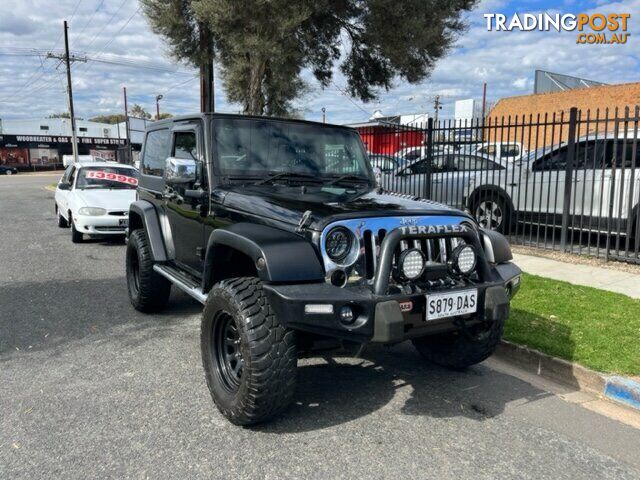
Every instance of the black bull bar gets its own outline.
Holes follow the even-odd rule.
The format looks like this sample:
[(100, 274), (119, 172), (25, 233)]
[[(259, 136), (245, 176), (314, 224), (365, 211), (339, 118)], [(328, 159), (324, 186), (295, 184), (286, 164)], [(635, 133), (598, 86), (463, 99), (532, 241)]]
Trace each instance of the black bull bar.
[(491, 271), (480, 242), (478, 233), (473, 229), (463, 224), (456, 225), (414, 226), (399, 227), (384, 237), (380, 247), (379, 266), (374, 276), (373, 291), (375, 295), (383, 295), (387, 292), (390, 278), (393, 256), (401, 240), (408, 239), (427, 239), (460, 238), (475, 248), (477, 259), (477, 272), (481, 281), (492, 280)]

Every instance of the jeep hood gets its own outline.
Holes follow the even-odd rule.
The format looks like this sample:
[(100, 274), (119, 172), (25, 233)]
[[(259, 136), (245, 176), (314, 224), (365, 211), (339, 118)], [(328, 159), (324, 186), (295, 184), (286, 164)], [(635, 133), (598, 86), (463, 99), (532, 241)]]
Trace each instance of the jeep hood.
[[(306, 211), (312, 211), (307, 227), (319, 231), (333, 221), (350, 218), (390, 216), (427, 215), (454, 215), (467, 216), (465, 213), (435, 202), (414, 199), (409, 196), (387, 193), (379, 193), (375, 190), (362, 190), (356, 191), (337, 187), (309, 188), (305, 192), (299, 187), (247, 186), (234, 185), (220, 188), (219, 192), (224, 198), (224, 205), (228, 208), (238, 210), (264, 219), (298, 225)], [(339, 194), (335, 193), (341, 191), (345, 193)]]

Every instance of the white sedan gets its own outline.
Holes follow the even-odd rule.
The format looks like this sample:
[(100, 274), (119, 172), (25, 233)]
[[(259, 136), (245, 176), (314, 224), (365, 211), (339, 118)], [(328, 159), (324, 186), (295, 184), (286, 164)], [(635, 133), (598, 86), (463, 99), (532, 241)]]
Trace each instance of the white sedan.
[(81, 163), (70, 165), (65, 171), (57, 186), (55, 196), (55, 206), (59, 227), (64, 228), (71, 227), (72, 242), (77, 243), (82, 242), (84, 233), (91, 236), (114, 235), (124, 235), (128, 224), (128, 215), (130, 204), (136, 200), (136, 190), (138, 183), (138, 172), (134, 167), (111, 162), (97, 162), (93, 163)]

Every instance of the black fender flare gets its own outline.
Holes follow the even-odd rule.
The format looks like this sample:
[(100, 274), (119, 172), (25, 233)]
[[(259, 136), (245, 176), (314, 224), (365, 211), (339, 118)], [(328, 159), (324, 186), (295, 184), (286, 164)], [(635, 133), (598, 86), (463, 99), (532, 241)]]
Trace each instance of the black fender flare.
[(475, 218), (475, 213), (473, 212), (474, 204), (478, 198), (483, 192), (487, 192), (487, 196), (497, 195), (503, 198), (507, 201), (511, 213), (515, 213), (515, 207), (511, 197), (501, 186), (486, 184), (488, 185), (479, 185), (469, 194), (467, 202), (467, 207), (471, 213), (471, 216)]
[(129, 216), (129, 232), (142, 227), (146, 232), (154, 261), (160, 262), (164, 262), (168, 259), (164, 242), (160, 225), (159, 217), (155, 207), (152, 203), (145, 200), (139, 200), (134, 202), (130, 205)]
[(203, 286), (205, 291), (210, 290), (216, 261), (216, 257), (221, 247), (228, 247), (237, 250), (252, 259), (261, 280), (270, 283), (299, 283), (324, 281), (324, 270), (315, 250), (309, 241), (296, 234), (267, 226), (242, 222), (225, 227), (218, 228), (211, 233), (207, 244), (205, 257)]

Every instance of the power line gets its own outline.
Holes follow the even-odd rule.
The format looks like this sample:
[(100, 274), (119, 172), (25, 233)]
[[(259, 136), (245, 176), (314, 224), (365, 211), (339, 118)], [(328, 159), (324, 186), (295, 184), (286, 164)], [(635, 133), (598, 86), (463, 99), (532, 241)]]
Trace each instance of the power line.
[(107, 27), (111, 25), (114, 19), (127, 2), (129, 0), (123, 0), (119, 7), (116, 10), (102, 28), (92, 39), (88, 44), (86, 48), (88, 50), (98, 37), (98, 36), (102, 34)]
[(127, 20), (122, 26), (112, 37), (102, 48), (98, 53), (94, 54), (95, 56), (99, 56), (100, 54), (106, 50), (106, 49), (126, 27), (131, 21), (136, 14), (140, 11), (142, 7), (140, 6), (134, 12)]
[(349, 102), (368, 115), (368, 118), (371, 118), (372, 114), (365, 109), (354, 101), (349, 94), (344, 91), (332, 80), (331, 79), (331, 83), (337, 88), (339, 92), (349, 100)]
[[(78, 1), (72, 13), (69, 23), (72, 21), (82, 1), (83, 0), (78, 0)], [(55, 49), (58, 43), (62, 37), (63, 35), (62, 31), (58, 36), (56, 40), (52, 49)]]
[(80, 36), (86, 29), (104, 3), (105, 0), (101, 0), (96, 9), (95, 9), (93, 13), (87, 21), (81, 31), (76, 34), (76, 35)]

